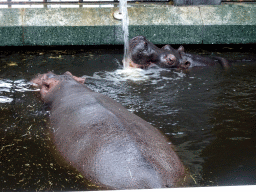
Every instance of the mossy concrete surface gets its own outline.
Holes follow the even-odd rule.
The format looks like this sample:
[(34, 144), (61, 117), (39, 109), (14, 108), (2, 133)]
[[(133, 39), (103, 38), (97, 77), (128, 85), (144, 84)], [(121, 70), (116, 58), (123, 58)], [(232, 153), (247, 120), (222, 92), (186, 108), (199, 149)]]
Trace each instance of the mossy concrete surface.
[[(130, 38), (139, 35), (143, 35), (149, 40), (156, 44), (227, 44), (256, 43), (256, 4), (239, 4), (211, 6), (198, 6), (178, 7), (170, 5), (146, 4), (135, 4), (128, 7), (129, 19), (129, 34)], [(121, 21), (114, 19), (112, 14), (119, 8), (114, 7), (90, 7), (68, 8), (16, 8), (0, 9), (0, 46), (49, 45), (106, 45), (110, 44), (114, 45), (123, 44), (122, 29), (122, 25)]]

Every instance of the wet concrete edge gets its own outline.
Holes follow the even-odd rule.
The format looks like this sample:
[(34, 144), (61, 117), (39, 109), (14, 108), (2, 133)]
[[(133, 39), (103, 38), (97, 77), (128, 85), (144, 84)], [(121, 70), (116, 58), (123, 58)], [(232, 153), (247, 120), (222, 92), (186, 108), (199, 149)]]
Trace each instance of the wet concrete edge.
[[(244, 44), (256, 42), (256, 4), (232, 4), (230, 5), (202, 6), (192, 6), (184, 7), (169, 5), (131, 6), (128, 8), (129, 18), (129, 26), (130, 38), (139, 35), (143, 35), (149, 40), (156, 44)], [(80, 7), (78, 8), (18, 8), (0, 9), (0, 46), (34, 46), (38, 45), (42, 46), (49, 45), (118, 45), (123, 44), (121, 21), (113, 19), (113, 12), (119, 8), (115, 7), (109, 7), (87, 8)]]

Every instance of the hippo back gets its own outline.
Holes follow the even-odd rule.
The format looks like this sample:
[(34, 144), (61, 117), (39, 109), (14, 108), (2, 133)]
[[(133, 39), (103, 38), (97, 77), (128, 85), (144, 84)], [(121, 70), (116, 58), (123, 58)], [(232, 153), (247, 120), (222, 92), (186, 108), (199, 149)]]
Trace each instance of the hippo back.
[(60, 82), (52, 91), (47, 99), (51, 105), (51, 116), (50, 114), (52, 133), (52, 138), (58, 152), (65, 160), (69, 164), (76, 169), (87, 179), (100, 186), (110, 189), (128, 189), (151, 188), (173, 187), (178, 185), (179, 180), (184, 176), (184, 167), (176, 154), (168, 143), (166, 138), (154, 127), (139, 117), (129, 112), (120, 104), (106, 96), (92, 91), (85, 86), (72, 79), (67, 79)]

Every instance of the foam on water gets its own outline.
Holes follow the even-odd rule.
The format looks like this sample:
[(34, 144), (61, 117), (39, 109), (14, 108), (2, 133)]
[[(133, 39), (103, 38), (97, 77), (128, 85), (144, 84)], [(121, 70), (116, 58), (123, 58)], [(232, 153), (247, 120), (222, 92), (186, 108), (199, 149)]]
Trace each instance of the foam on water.
[(165, 69), (155, 66), (146, 70), (138, 68), (130, 68), (130, 67), (118, 69), (114, 71), (105, 71), (95, 72), (92, 76), (88, 76), (84, 75), (83, 77), (85, 78), (89, 78), (97, 80), (100, 80), (111, 81), (116, 84), (120, 84), (122, 82), (131, 81), (136, 83), (146, 82), (150, 84), (156, 84), (160, 81), (165, 80), (175, 80), (183, 78), (185, 74), (181, 72), (176, 72), (172, 71), (172, 73), (177, 74), (174, 76), (162, 76), (161, 73), (169, 73), (171, 72), (169, 69)]
[[(14, 80), (7, 79), (3, 79), (5, 80), (0, 80), (0, 93), (4, 93), (21, 92), (34, 91), (38, 91), (38, 88), (37, 90), (31, 89), (31, 83), (26, 81), (27, 80), (22, 79), (13, 81)], [(0, 95), (0, 103), (11, 103), (13, 100), (13, 98), (10, 98), (4, 95)]]
[(121, 82), (130, 81), (128, 80), (136, 82), (147, 81), (149, 78), (144, 72), (142, 69), (122, 68), (124, 69), (118, 69), (114, 71), (104, 71), (96, 72), (92, 75), (94, 76), (82, 76), (85, 78), (91, 78), (97, 80), (101, 80), (112, 81), (113, 83), (120, 84)]
[(10, 103), (14, 100), (13, 99), (6, 96), (0, 96), (0, 103)]
[(20, 92), (33, 91), (35, 91), (30, 88), (31, 84), (31, 83), (26, 81), (26, 80), (23, 79), (15, 80), (14, 81), (9, 79), (3, 79), (5, 80), (0, 80), (0, 92), (10, 92), (15, 91)]

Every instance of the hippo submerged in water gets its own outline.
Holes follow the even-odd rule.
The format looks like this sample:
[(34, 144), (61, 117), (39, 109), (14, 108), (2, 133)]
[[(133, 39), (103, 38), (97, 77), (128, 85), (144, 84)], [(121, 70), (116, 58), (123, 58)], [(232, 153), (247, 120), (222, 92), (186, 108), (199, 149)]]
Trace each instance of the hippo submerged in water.
[(196, 66), (211, 66), (219, 64), (225, 69), (229, 69), (230, 65), (229, 61), (224, 58), (220, 57), (205, 57), (198, 55), (187, 53), (186, 54), (182, 45), (177, 50), (169, 45), (165, 45), (163, 48), (159, 48), (142, 36), (136, 36), (130, 40), (129, 45), (129, 51), (128, 55), (129, 65), (136, 68), (146, 68), (152, 65), (157, 65), (164, 68), (180, 68), (185, 69)]
[(77, 170), (88, 180), (106, 189), (125, 189), (156, 188), (173, 187), (178, 186), (180, 182), (184, 177), (184, 168), (179, 158), (168, 143), (167, 138), (163, 135), (154, 127), (139, 117), (129, 112), (120, 104), (106, 96), (92, 91), (84, 85), (85, 79), (73, 76), (69, 71), (60, 76), (51, 72), (44, 74), (40, 74), (30, 81), (39, 87), (42, 100), (50, 106), (51, 138), (61, 158)]

